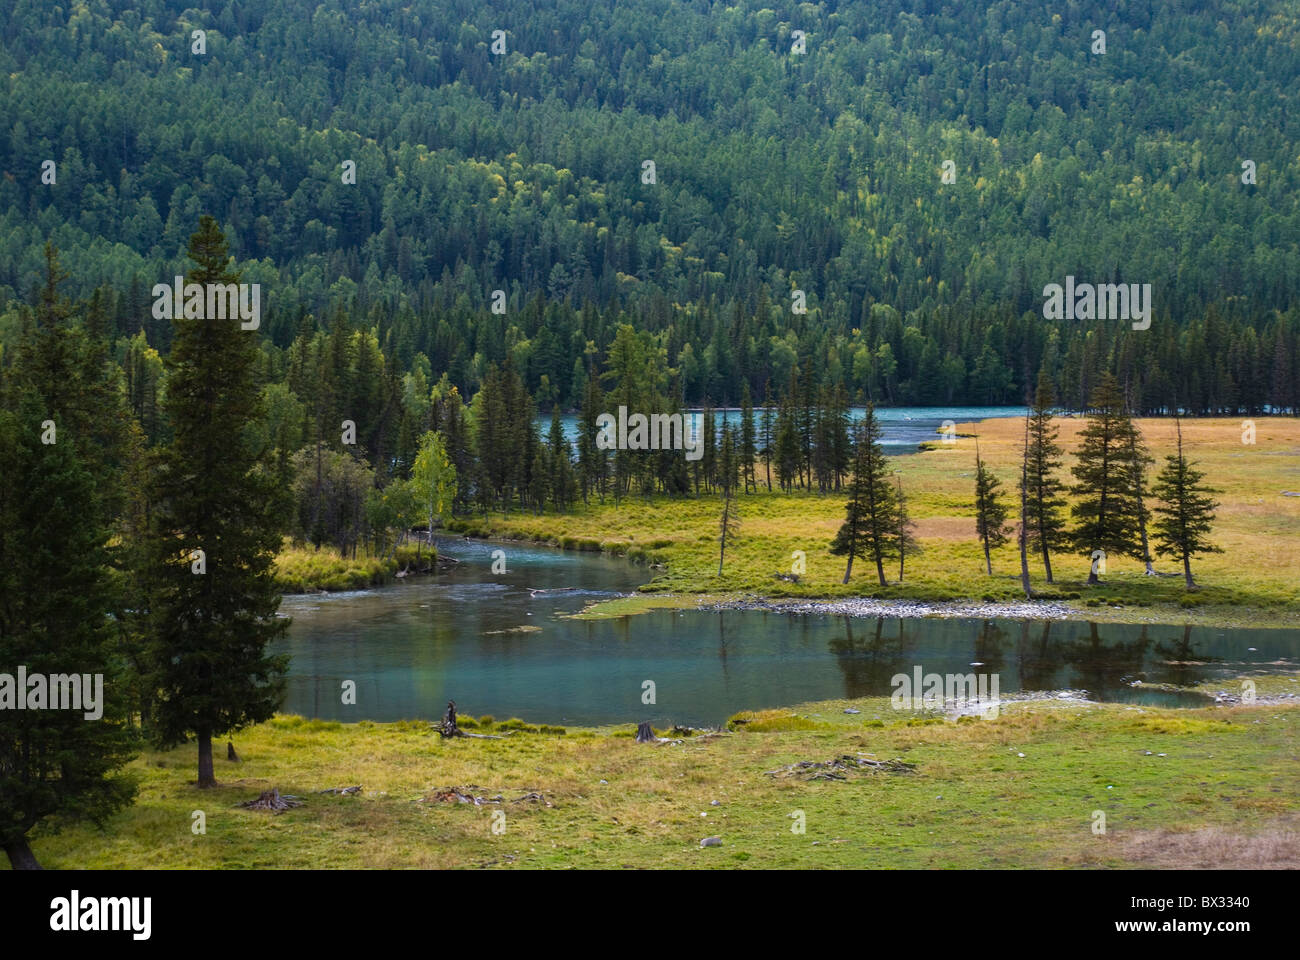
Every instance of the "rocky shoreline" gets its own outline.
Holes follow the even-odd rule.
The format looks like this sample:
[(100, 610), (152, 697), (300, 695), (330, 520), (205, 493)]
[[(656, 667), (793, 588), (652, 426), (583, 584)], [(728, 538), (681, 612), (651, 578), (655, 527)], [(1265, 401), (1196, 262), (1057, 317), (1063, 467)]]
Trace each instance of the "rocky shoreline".
[(888, 600), (862, 598), (835, 600), (810, 600), (787, 598), (750, 597), (700, 603), (699, 608), (705, 610), (748, 610), (795, 614), (816, 614), (870, 618), (913, 618), (1026, 619), (1041, 620), (1086, 619), (1082, 612), (1066, 604), (1054, 601), (991, 602)]

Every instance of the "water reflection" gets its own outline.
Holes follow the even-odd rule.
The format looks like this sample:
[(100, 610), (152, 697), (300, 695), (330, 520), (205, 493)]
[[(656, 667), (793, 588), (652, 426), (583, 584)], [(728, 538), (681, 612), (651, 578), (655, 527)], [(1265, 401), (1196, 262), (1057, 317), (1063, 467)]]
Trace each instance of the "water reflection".
[[(842, 616), (842, 630), (827, 641), (843, 677), (842, 697), (853, 698), (890, 694), (890, 678), (899, 673), (910, 675), (918, 665), (928, 672), (999, 674), (1002, 692), (1082, 690), (1095, 700), (1157, 703), (1164, 705), (1203, 705), (1204, 697), (1186, 691), (1142, 690), (1141, 684), (1168, 684), (1187, 687), (1224, 674), (1214, 666), (1223, 660), (1207, 652), (1197, 652), (1190, 625), (1183, 628), (1179, 639), (1153, 645), (1150, 626), (1041, 621), (946, 621), (942, 627), (932, 620), (857, 619)], [(956, 633), (952, 650), (940, 651), (933, 642), (935, 633)], [(968, 637), (969, 653), (961, 660), (962, 635)]]
[[(777, 614), (763, 611), (662, 610), (609, 620), (585, 621), (569, 618), (593, 599), (631, 592), (644, 578), (644, 569), (589, 554), (564, 553), (521, 545), (449, 541), (438, 548), (462, 561), (450, 571), (374, 591), (286, 598), (283, 611), (295, 619), (280, 650), (292, 654), (286, 710), (331, 720), (437, 718), (450, 698), (467, 713), (576, 724), (633, 722), (708, 724), (721, 722), (734, 712), (836, 697), (889, 696), (896, 673), (997, 673), (1002, 694), (1080, 688), (1097, 699), (1172, 705), (1204, 702), (1193, 695), (1146, 686), (1224, 680), (1251, 667), (1294, 663), (1300, 654), (1298, 630), (1242, 630), (988, 619), (912, 619)], [(507, 574), (491, 574), (491, 552), (507, 551)], [(356, 682), (357, 704), (341, 704), (342, 681)], [(645, 680), (656, 683), (656, 704), (641, 703)]]

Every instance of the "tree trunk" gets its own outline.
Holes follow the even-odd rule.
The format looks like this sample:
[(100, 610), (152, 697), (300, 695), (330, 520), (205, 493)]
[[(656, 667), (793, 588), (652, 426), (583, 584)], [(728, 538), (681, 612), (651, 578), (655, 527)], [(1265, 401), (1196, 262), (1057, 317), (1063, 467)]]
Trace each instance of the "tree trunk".
[(36, 859), (25, 837), (20, 836), (15, 840), (4, 842), (3, 848), (8, 857), (13, 870), (40, 870), (44, 869)]
[(1029, 444), (1029, 419), (1026, 415), (1022, 461), (1022, 474), (1020, 484), (1020, 520), (1018, 536), (1018, 546), (1020, 558), (1022, 588), (1027, 599), (1032, 599), (1032, 591), (1028, 563), (1028, 466)]
[(887, 586), (887, 581), (883, 569), (883, 564), (881, 556), (877, 553), (876, 560), (876, 564), (880, 586)]
[(217, 786), (214, 774), (211, 731), (206, 730), (198, 731), (198, 786), (203, 789)]
[(1050, 562), (1048, 544), (1044, 535), (1041, 544), (1041, 548), (1046, 576), (1046, 582), (1050, 584), (1054, 583)]
[(850, 553), (842, 583), (846, 585), (849, 583), (854, 558), (852, 553)]
[(988, 575), (992, 576), (990, 553), (988, 541), (986, 536), (983, 543), (983, 548), (986, 561), (986, 567)]
[(1087, 582), (1088, 585), (1097, 585), (1100, 581), (1095, 566), (1091, 566), (1089, 576)]
[(1186, 587), (1189, 591), (1195, 589), (1195, 585), (1190, 570), (1190, 562), (1189, 555), (1184, 554), (1183, 559), (1183, 563)]

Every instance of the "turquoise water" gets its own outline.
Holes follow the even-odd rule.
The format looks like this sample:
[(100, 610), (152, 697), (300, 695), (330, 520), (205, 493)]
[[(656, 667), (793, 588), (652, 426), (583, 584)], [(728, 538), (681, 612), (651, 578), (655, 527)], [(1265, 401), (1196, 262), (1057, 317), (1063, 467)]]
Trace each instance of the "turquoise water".
[[(915, 452), (921, 442), (935, 442), (941, 439), (937, 432), (947, 420), (957, 424), (969, 423), (980, 420), (1025, 416), (1025, 407), (987, 406), (969, 407), (911, 407), (877, 408), (876, 413), (883, 426), (882, 447), (891, 455)], [(566, 437), (572, 442), (576, 441), (579, 424), (578, 415), (568, 414), (561, 417)], [(724, 416), (728, 423), (739, 423), (743, 414), (739, 409), (715, 410), (715, 422), (720, 424)], [(860, 420), (865, 414), (865, 407), (853, 407), (850, 411), (850, 420)], [(540, 417), (538, 422), (544, 438), (549, 427), (549, 417)], [(757, 432), (761, 411), (755, 410), (754, 420)], [(606, 411), (616, 417), (618, 412), (616, 406)]]
[[(439, 540), (439, 552), (462, 561), (450, 571), (371, 591), (286, 597), (281, 611), (295, 620), (281, 650), (292, 655), (286, 711), (338, 721), (438, 718), (450, 698), (462, 713), (581, 725), (650, 720), (659, 726), (719, 724), (737, 710), (791, 705), (805, 700), (890, 695), (892, 676), (921, 666), (926, 673), (997, 673), (1001, 693), (1082, 688), (1094, 699), (1165, 705), (1205, 703), (1193, 694), (1135, 689), (1131, 681), (1185, 685), (1212, 678), (1237, 695), (1231, 677), (1252, 667), (1293, 666), (1300, 657), (1300, 631), (992, 620), (872, 619), (741, 611), (658, 611), (614, 620), (581, 621), (564, 618), (593, 600), (629, 592), (646, 579), (646, 569), (594, 554), (568, 553), (520, 544)], [(356, 681), (357, 704), (342, 704), (342, 681)], [(492, 553), (504, 550), (506, 573), (492, 574)], [(641, 703), (645, 680), (655, 683), (655, 704)]]

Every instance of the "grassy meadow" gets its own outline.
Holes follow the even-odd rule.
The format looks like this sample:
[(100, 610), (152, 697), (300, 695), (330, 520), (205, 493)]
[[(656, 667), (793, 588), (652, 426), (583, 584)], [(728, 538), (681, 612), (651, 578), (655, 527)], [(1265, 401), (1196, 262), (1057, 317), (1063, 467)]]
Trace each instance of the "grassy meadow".
[[(894, 709), (887, 698), (825, 701), (737, 715), (721, 731), (657, 731), (674, 742), (637, 744), (633, 727), (563, 728), (460, 715), (463, 729), (501, 739), (442, 739), (428, 722), (340, 724), (284, 715), (235, 735), (238, 764), (217, 743), (217, 789), (197, 790), (194, 747), (144, 751), (129, 767), (141, 786), (138, 801), (100, 829), (85, 825), (33, 835), (32, 847), (48, 868), (963, 868), (1294, 867), (1300, 860), (1300, 672), (1257, 676), (1258, 703), (1212, 703), (1221, 682), (1204, 684), (1205, 707), (1175, 709), (1063, 699), (1005, 701), (997, 718)], [(995, 551), (993, 576), (986, 575), (971, 516), (975, 440), (965, 437), (896, 459), (924, 553), (908, 560), (905, 582), (882, 589), (860, 561), (848, 586), (840, 584), (844, 562), (826, 549), (843, 515), (843, 495), (761, 493), (740, 498), (741, 536), (717, 576), (718, 497), (594, 504), (564, 515), (495, 515), (454, 520), (455, 530), (625, 555), (648, 566), (642, 594), (597, 606), (595, 615), (624, 615), (647, 607), (749, 597), (876, 597), (937, 600), (1019, 600), (1015, 546)], [(1087, 557), (1055, 554), (1056, 585), (1049, 587), (1036, 563), (1033, 586), (1093, 619), (1289, 626), (1300, 624), (1300, 499), (1281, 495), (1300, 486), (1300, 420), (1260, 418), (1255, 446), (1243, 445), (1238, 420), (1194, 420), (1183, 424), (1185, 448), (1221, 492), (1215, 539), (1226, 552), (1199, 559), (1192, 568), (1203, 589), (1186, 596), (1181, 576), (1144, 577), (1139, 563), (1113, 559), (1099, 587), (1086, 587)], [(379, 582), (393, 573), (367, 557), (353, 564), (329, 553), (289, 549), (279, 559), (283, 582), (314, 587)], [(1022, 423), (997, 420), (959, 427), (960, 434), (979, 432), (981, 450), (1012, 496)], [(238, 806), (273, 787), (306, 803), (276, 815)], [(1157, 459), (1172, 449), (1173, 422), (1147, 419), (1138, 424)], [(904, 761), (911, 769), (791, 768), (845, 758)], [(797, 582), (782, 579), (796, 550), (806, 552), (806, 571)], [(1061, 441), (1072, 450), (1082, 420), (1061, 419)], [(1160, 573), (1180, 573), (1169, 558), (1157, 558)], [(317, 792), (356, 785), (352, 796)]]
[[(480, 718), (465, 729), (504, 735), (503, 740), (441, 739), (426, 722), (337, 724), (283, 716), (234, 737), (241, 763), (217, 759), (217, 789), (196, 789), (194, 746), (144, 754), (130, 766), (141, 782), (139, 800), (100, 831), (87, 825), (33, 837), (33, 848), (48, 868), (317, 868), (592, 867), (596, 868), (813, 867), (836, 868), (1226, 866), (1294, 866), (1300, 859), (1300, 766), (1293, 749), (1300, 731), (1300, 702), (1266, 702), (1269, 696), (1297, 690), (1296, 674), (1259, 679), (1259, 704), (1174, 710), (1072, 701), (1005, 703), (998, 718), (953, 718), (892, 710), (888, 699), (836, 700), (736, 716), (725, 731), (684, 736), (679, 743), (637, 744), (631, 727), (565, 730)], [(915, 768), (905, 772), (848, 772), (843, 780), (807, 780), (815, 769), (790, 775), (781, 769), (804, 760), (826, 762), (845, 755), (904, 760)], [(236, 806), (273, 787), (306, 803), (276, 815)], [(481, 807), (447, 798), (447, 788), (487, 799)], [(349, 797), (314, 791), (359, 785), (363, 790)], [(194, 811), (203, 811), (207, 833), (193, 833)], [(1093, 833), (1098, 811), (1105, 815), (1106, 833)], [(720, 836), (721, 846), (701, 848), (701, 839)]]
[[(843, 519), (846, 494), (761, 492), (737, 497), (741, 539), (728, 546), (723, 574), (718, 576), (718, 525), (721, 497), (626, 499), (621, 504), (593, 502), (568, 514), (496, 514), (457, 519), (450, 527), (473, 535), (535, 540), (573, 549), (602, 550), (648, 564), (646, 592), (674, 594), (666, 603), (681, 603), (681, 594), (835, 597), (863, 596), (920, 600), (1023, 600), (1015, 540), (993, 552), (993, 576), (987, 575), (975, 533), (973, 503), (975, 442), (1003, 485), (1013, 518), (1023, 421), (999, 419), (958, 426), (959, 440), (891, 460), (900, 474), (922, 553), (907, 560), (903, 583), (898, 583), (897, 563), (886, 567), (888, 587), (880, 588), (873, 567), (858, 559), (849, 585), (842, 584), (845, 560), (829, 553), (829, 544)], [(1185, 454), (1202, 468), (1220, 503), (1212, 538), (1225, 552), (1193, 559), (1192, 571), (1200, 590), (1186, 593), (1179, 563), (1169, 557), (1156, 557), (1157, 577), (1146, 577), (1139, 561), (1110, 557), (1101, 585), (1086, 586), (1090, 559), (1063, 551), (1052, 555), (1055, 584), (1046, 584), (1041, 559), (1030, 558), (1035, 595), (1064, 601), (1096, 620), (1167, 621), (1249, 626), (1300, 626), (1300, 496), (1284, 496), (1285, 491), (1300, 493), (1300, 418), (1260, 418), (1254, 445), (1243, 444), (1241, 419), (1189, 419), (1182, 423)], [(1148, 418), (1136, 422), (1156, 462), (1148, 471), (1153, 479), (1175, 444), (1174, 421)], [(1059, 441), (1067, 449), (1062, 474), (1067, 479), (1083, 418), (1058, 418)], [(805, 552), (806, 570), (795, 583), (777, 576), (791, 573), (795, 550)], [(632, 612), (656, 601), (620, 605), (619, 612)]]

